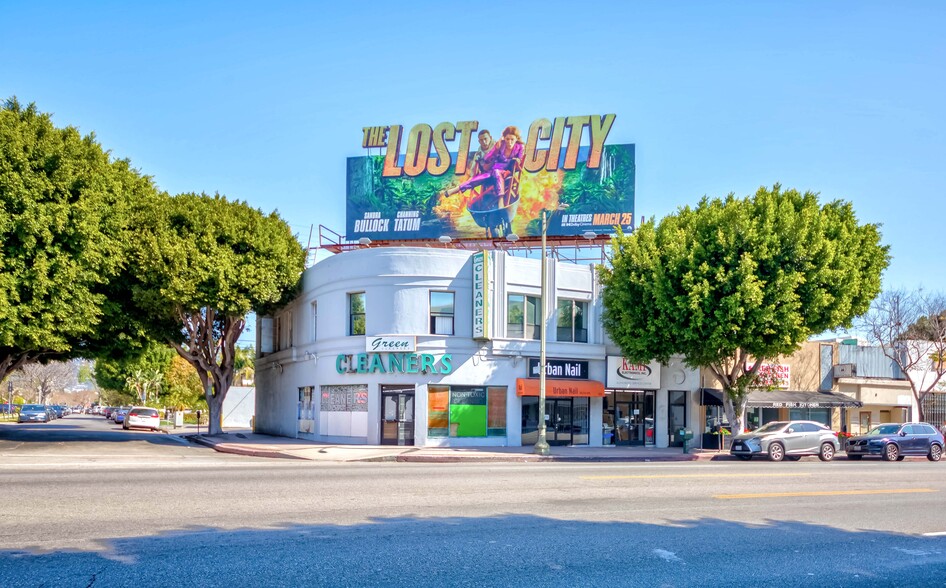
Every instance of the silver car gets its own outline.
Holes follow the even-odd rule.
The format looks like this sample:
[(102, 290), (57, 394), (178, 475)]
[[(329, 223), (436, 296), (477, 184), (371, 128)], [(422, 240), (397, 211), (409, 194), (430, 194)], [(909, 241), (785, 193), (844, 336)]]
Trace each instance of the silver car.
[(784, 459), (797, 460), (806, 455), (816, 455), (823, 461), (831, 461), (840, 448), (838, 440), (834, 432), (820, 423), (812, 421), (775, 421), (767, 424), (756, 430), (733, 437), (730, 453), (740, 459), (748, 460), (757, 455), (766, 455), (769, 460), (778, 462)]

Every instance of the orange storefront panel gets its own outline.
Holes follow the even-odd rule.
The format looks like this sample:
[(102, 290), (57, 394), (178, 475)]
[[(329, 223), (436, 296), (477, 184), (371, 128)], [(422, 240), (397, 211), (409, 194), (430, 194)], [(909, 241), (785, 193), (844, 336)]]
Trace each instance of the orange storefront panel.
[[(546, 379), (546, 398), (561, 397), (604, 397), (604, 383), (591, 380), (574, 380)], [(539, 396), (540, 379), (518, 378), (516, 387), (518, 396)]]

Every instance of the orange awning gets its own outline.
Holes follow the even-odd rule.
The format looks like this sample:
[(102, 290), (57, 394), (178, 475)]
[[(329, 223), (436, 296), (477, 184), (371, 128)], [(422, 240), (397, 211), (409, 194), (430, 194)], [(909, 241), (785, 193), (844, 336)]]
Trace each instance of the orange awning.
[[(546, 398), (561, 397), (605, 397), (605, 387), (603, 382), (589, 380), (578, 380), (546, 379)], [(529, 378), (518, 378), (516, 386), (517, 396), (539, 396), (540, 379)]]

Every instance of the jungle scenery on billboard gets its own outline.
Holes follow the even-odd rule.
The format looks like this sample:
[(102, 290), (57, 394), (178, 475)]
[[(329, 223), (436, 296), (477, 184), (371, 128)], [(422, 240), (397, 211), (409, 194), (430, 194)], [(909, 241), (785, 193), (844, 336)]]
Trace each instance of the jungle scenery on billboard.
[(541, 210), (550, 210), (548, 236), (581, 235), (588, 231), (608, 235), (620, 227), (626, 231), (633, 229), (635, 177), (635, 153), (633, 144), (605, 145), (616, 116), (611, 114), (535, 120), (524, 134), (514, 125), (494, 129), (480, 128), (479, 121), (444, 122), (434, 127), (421, 123), (406, 131), (400, 125), (364, 127), (362, 147), (380, 153), (347, 159), (347, 219), (346, 236), (350, 241), (365, 237), (375, 240), (435, 240), (443, 236), (459, 239), (498, 239), (514, 233), (520, 237), (541, 235)]

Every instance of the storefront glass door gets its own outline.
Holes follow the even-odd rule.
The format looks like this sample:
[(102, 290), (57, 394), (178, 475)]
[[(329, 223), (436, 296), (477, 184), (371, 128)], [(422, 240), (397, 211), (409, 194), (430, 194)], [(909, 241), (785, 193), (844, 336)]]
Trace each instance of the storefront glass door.
[(414, 402), (415, 398), (413, 387), (408, 389), (382, 386), (381, 399), (381, 445), (414, 445)]
[(573, 428), (572, 419), (572, 399), (550, 399), (546, 401), (547, 412), (550, 416), (549, 425), (547, 429), (547, 442), (551, 445), (570, 445), (572, 442)]
[(654, 397), (653, 392), (615, 392), (610, 400), (606, 398), (605, 415), (605, 423), (613, 423), (613, 435), (606, 435), (606, 440), (618, 445), (654, 445), (654, 431), (655, 427), (654, 412)]

